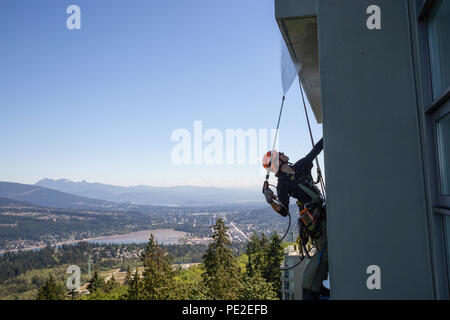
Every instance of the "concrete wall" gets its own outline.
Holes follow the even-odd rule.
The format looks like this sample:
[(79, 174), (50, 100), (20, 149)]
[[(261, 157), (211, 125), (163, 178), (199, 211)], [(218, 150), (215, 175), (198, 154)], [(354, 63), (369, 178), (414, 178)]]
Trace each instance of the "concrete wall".
[[(331, 299), (430, 299), (434, 298), (423, 168), (421, 157), (420, 135), (412, 55), (409, 14), (409, 0), (317, 0), (318, 32), (326, 173)], [(374, 3), (381, 8), (382, 30), (368, 30), (366, 26), (366, 8)], [(378, 265), (381, 269), (381, 290), (369, 290), (366, 285), (368, 276), (366, 272), (368, 265)], [(277, 12), (287, 12), (282, 9), (284, 1), (292, 7), (292, 1), (277, 0)]]
[[(374, 1), (358, 0), (321, 0), (318, 4), (319, 48), (324, 125), (325, 161), (328, 195), (327, 202), (329, 217), (328, 224), (331, 285), (334, 298), (389, 299), (393, 298), (406, 299), (433, 298), (433, 287), (427, 221), (427, 213), (421, 156), (418, 117), (408, 18), (408, 4), (406, 0), (378, 0)], [(366, 7), (375, 3), (381, 8), (382, 30), (369, 30), (366, 26)], [(381, 290), (368, 290), (366, 284), (366, 268), (373, 263), (381, 267)]]

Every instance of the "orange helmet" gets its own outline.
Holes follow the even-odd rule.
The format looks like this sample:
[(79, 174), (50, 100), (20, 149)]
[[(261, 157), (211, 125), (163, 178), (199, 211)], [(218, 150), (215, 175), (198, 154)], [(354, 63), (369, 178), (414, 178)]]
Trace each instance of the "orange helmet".
[(278, 171), (279, 163), (279, 155), (275, 150), (271, 151), (268, 151), (264, 156), (262, 160), (263, 167), (266, 169), (268, 169), (274, 173), (275, 173)]

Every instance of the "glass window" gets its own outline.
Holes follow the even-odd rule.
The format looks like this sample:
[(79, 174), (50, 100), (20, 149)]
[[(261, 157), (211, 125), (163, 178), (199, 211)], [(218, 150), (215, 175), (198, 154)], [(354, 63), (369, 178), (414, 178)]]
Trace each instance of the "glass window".
[(437, 0), (428, 18), (428, 36), (430, 55), (431, 70), (433, 93), (434, 98), (438, 97), (446, 89), (450, 86), (450, 1), (446, 0)]
[(439, 166), (440, 186), (441, 195), (448, 196), (450, 195), (450, 113), (447, 113), (445, 116), (438, 120), (437, 125), (437, 133), (438, 155)]
[(445, 216), (445, 224), (444, 222), (445, 228), (446, 244), (447, 254), (448, 275), (449, 283), (450, 286), (450, 216)]

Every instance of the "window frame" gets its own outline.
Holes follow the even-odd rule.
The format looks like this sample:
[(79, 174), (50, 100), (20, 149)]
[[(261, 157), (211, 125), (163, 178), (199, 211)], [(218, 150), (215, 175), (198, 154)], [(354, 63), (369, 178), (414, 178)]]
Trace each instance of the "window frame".
[(433, 99), (433, 94), (431, 68), (431, 62), (427, 22), (428, 15), (432, 9), (433, 5), (438, 2), (435, 0), (423, 0), (419, 13), (418, 20), (418, 26), (421, 30), (420, 45), (426, 50), (421, 50), (424, 75), (422, 78), (423, 94), (423, 100), (425, 108), (425, 117), (429, 119), (428, 125), (433, 132), (429, 131), (428, 143), (430, 147), (428, 151), (433, 158), (432, 181), (433, 188), (432, 192), (436, 195), (437, 201), (433, 201), (433, 209), (434, 207), (450, 210), (450, 196), (441, 195), (441, 181), (439, 170), (437, 136), (437, 121), (450, 112), (450, 86), (445, 89), (439, 96)]
[(437, 207), (441, 207), (445, 208), (450, 209), (450, 195), (444, 195), (442, 189), (441, 174), (439, 156), (438, 136), (438, 132), (437, 127), (439, 120), (446, 116), (450, 113), (449, 107), (450, 101), (446, 101), (444, 105), (440, 108), (436, 109), (431, 116), (433, 124), (433, 131), (435, 135), (434, 137), (435, 141), (435, 147), (436, 169), (436, 182), (437, 186), (436, 186), (438, 193), (437, 192), (438, 203)]
[(447, 239), (445, 227), (445, 218), (450, 216), (450, 196), (444, 196), (441, 192), (441, 179), (439, 169), (439, 164), (437, 130), (437, 121), (450, 111), (450, 86), (446, 89), (436, 98), (433, 97), (431, 62), (427, 18), (437, 0), (416, 0), (416, 9), (418, 40), (418, 62), (420, 65), (420, 83), (423, 109), (422, 114), (424, 121), (424, 151), (428, 160), (427, 167), (431, 206), (430, 219), (430, 233), (432, 238), (433, 248), (432, 246), (435, 274), (434, 279), (437, 297), (448, 299), (450, 295), (450, 265), (448, 257), (448, 248), (450, 245), (450, 239)]
[[(419, 21), (422, 20), (425, 22), (426, 32), (426, 43), (428, 48), (427, 53), (430, 68), (429, 73), (431, 85), (431, 97), (433, 98), (431, 103), (427, 109), (432, 109), (440, 106), (443, 102), (447, 101), (450, 96), (450, 85), (443, 89), (437, 97), (434, 97), (432, 81), (431, 60), (429, 42), (429, 35), (428, 30), (427, 19), (431, 12), (435, 3), (441, 0), (424, 0), (423, 3), (421, 10), (423, 10), (419, 14)], [(441, 1), (447, 1), (443, 0)]]

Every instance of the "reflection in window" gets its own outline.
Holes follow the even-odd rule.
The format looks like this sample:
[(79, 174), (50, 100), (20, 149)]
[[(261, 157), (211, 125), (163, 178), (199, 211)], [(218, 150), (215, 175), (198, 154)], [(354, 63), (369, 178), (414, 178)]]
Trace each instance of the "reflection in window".
[(433, 93), (434, 98), (438, 97), (446, 89), (450, 86), (450, 1), (446, 0), (437, 0), (428, 18), (428, 35), (430, 55), (431, 70)]
[(450, 113), (449, 113), (437, 121), (437, 132), (438, 154), (439, 167), (440, 185), (441, 194), (446, 196), (450, 195), (450, 131)]

